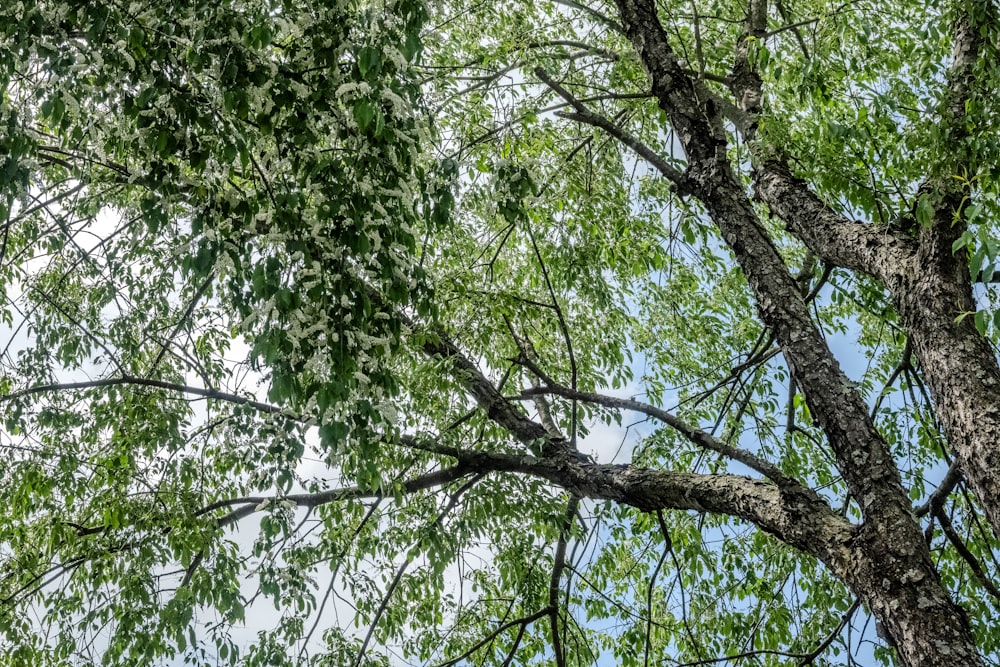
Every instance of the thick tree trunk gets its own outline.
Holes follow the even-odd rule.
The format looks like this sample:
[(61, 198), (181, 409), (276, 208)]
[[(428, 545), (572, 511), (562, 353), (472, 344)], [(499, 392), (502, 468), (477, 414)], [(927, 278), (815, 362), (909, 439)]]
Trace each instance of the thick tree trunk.
[(1000, 536), (1000, 371), (994, 351), (975, 327), (972, 313), (976, 310), (965, 254), (952, 251), (954, 241), (966, 230), (964, 207), (973, 195), (970, 178), (978, 171), (975, 155), (965, 146), (977, 119), (968, 115), (968, 104), (978, 86), (976, 64), (980, 58), (994, 58), (984, 44), (996, 26), (996, 10), (992, 3), (975, 0), (957, 5), (958, 15), (953, 27), (953, 60), (950, 67), (947, 104), (940, 115), (953, 147), (953, 154), (930, 175), (917, 194), (935, 203), (933, 222), (920, 228), (918, 252), (887, 281), (897, 308), (911, 337), (947, 440), (958, 456), (963, 472), (986, 514), (995, 535)]
[(786, 359), (813, 412), (826, 433), (848, 485), (857, 496), (865, 516), (850, 562), (838, 572), (836, 563), (829, 563), (872, 610), (905, 665), (912, 667), (983, 665), (962, 610), (955, 605), (939, 580), (917, 522), (912, 514), (895, 463), (868, 415), (856, 387), (850, 384), (810, 319), (789, 274), (762, 227), (757, 222), (741, 188), (722, 183), (703, 199), (747, 276), (757, 299), (760, 316), (781, 345)]
[(866, 604), (880, 624), (880, 634), (895, 647), (902, 663), (909, 667), (952, 667), (985, 665), (972, 638), (964, 612), (955, 605), (941, 583), (922, 539), (912, 533), (903, 541), (892, 541), (877, 532), (862, 526), (855, 542), (857, 553), (864, 555), (856, 559), (843, 578)]
[(949, 445), (957, 456), (967, 481), (983, 509), (995, 535), (1000, 536), (1000, 369), (990, 345), (976, 329), (972, 313), (975, 309), (967, 268), (964, 261), (949, 256), (946, 262), (933, 262), (922, 256), (914, 262), (914, 270), (899, 277), (896, 283), (890, 285), (898, 311), (911, 339)]

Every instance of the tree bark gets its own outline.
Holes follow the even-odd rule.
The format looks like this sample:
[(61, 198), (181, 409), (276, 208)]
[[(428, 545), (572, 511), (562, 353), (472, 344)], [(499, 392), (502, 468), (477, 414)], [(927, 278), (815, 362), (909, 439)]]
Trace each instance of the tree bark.
[[(846, 378), (810, 317), (797, 286), (759, 219), (729, 160), (721, 113), (708, 97), (698, 94), (699, 84), (686, 75), (672, 51), (651, 0), (617, 0), (624, 29), (651, 78), (653, 93), (669, 118), (689, 160), (684, 186), (702, 202), (748, 279), (761, 319), (779, 343), (791, 372), (826, 435), (843, 478), (861, 506), (865, 522), (845, 562), (835, 558), (824, 561), (870, 606), (906, 665), (983, 665), (963, 614), (940, 583), (891, 454), (872, 421), (860, 394)], [(738, 45), (733, 90), (746, 112), (759, 110), (759, 80), (750, 69), (739, 67), (742, 44)], [(746, 25), (746, 39), (762, 30), (761, 1), (750, 3)]]
[(911, 667), (974, 667), (985, 664), (972, 641), (967, 619), (942, 586), (918, 529), (914, 535), (905, 529), (889, 538), (870, 525), (854, 526), (833, 511), (815, 492), (799, 487), (786, 489), (770, 482), (733, 475), (706, 475), (653, 470), (624, 465), (602, 465), (584, 461), (567, 453), (544, 458), (524, 457), (492, 453), (448, 450), (446, 454), (458, 458), (461, 468), (479, 472), (499, 471), (516, 472), (540, 477), (581, 497), (610, 500), (630, 505), (644, 511), (679, 509), (730, 515), (744, 519), (788, 544), (819, 559), (855, 593), (875, 615), (904, 665)]
[(966, 263), (953, 259), (950, 266), (939, 270), (918, 258), (912, 265), (913, 271), (900, 276), (890, 285), (896, 307), (910, 336), (947, 442), (957, 456), (968, 483), (978, 500), (995, 535), (1000, 536), (1000, 372), (993, 350), (987, 340), (976, 330), (972, 313), (975, 309)]
[(944, 433), (996, 536), (1000, 536), (1000, 463), (1000, 365), (990, 344), (974, 327), (975, 306), (968, 265), (952, 251), (952, 244), (967, 228), (962, 209), (972, 196), (970, 183), (977, 171), (975, 161), (961, 146), (970, 133), (965, 103), (975, 92), (974, 65), (982, 50), (983, 30), (996, 30), (994, 9), (989, 4), (977, 1), (964, 4), (953, 27), (953, 55), (945, 101), (939, 112), (956, 148), (943, 165), (936, 165), (915, 196), (930, 197), (935, 206), (931, 224), (919, 228), (918, 239), (888, 228), (878, 228), (843, 218), (820, 201), (801, 180), (794, 177), (782, 159), (764, 158), (755, 167), (755, 192), (815, 254), (833, 265), (873, 275), (888, 288), (928, 385)]

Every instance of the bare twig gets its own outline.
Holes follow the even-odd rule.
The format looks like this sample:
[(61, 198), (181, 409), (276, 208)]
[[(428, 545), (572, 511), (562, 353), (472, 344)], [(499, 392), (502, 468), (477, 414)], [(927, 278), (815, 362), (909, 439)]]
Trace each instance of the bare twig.
[(561, 117), (580, 122), (600, 128), (634, 151), (651, 164), (665, 177), (680, 187), (684, 181), (684, 177), (682, 173), (667, 162), (664, 158), (619, 126), (601, 115), (591, 111), (579, 100), (560, 84), (554, 81), (543, 68), (537, 67), (534, 74), (570, 105), (575, 111), (571, 113), (567, 112), (559, 113)]

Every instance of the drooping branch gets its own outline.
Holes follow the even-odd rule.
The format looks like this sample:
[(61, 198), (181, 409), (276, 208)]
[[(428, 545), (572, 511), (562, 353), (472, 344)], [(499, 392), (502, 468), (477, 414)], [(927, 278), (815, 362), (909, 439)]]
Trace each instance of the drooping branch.
[(624, 34), (624, 29), (619, 23), (612, 18), (575, 0), (553, 0), (558, 4), (580, 11), (594, 19), (600, 23), (610, 28), (616, 32)]
[(955, 529), (948, 515), (939, 507), (935, 510), (934, 517), (939, 523), (945, 535), (956, 551), (967, 564), (978, 582), (994, 599), (1000, 601), (1000, 589), (988, 576), (978, 558), (971, 552)]
[[(311, 509), (335, 502), (354, 499), (380, 499), (392, 493), (395, 489), (369, 489), (354, 486), (311, 493), (291, 494), (276, 496), (246, 496), (215, 501), (195, 512), (194, 516), (201, 516), (219, 509), (240, 505), (241, 507), (220, 518), (217, 522), (219, 528), (225, 527), (251, 515), (264, 510), (273, 504), (282, 503), (290, 503), (296, 507)], [(406, 480), (398, 485), (398, 490), (404, 493), (410, 493), (442, 486), (466, 477), (473, 472), (467, 467), (460, 464)]]
[(548, 595), (548, 606), (553, 649), (556, 659), (557, 667), (566, 667), (566, 655), (562, 642), (559, 625), (560, 619), (560, 604), (559, 597), (562, 574), (566, 564), (566, 551), (569, 538), (569, 533), (579, 511), (579, 498), (574, 495), (569, 499), (555, 550)]
[(550, 612), (549, 608), (544, 608), (532, 614), (518, 618), (502, 623), (478, 642), (474, 644), (460, 655), (437, 664), (436, 667), (452, 667), (463, 661), (468, 659), (478, 651), (492, 642), (503, 633), (510, 629), (518, 627), (522, 633), (524, 628), (538, 620), (547, 616)]
[(85, 381), (62, 383), (38, 384), (0, 397), (0, 403), (7, 402), (35, 394), (68, 391), (72, 391), (128, 385), (146, 387), (219, 400), (239, 405), (247, 405), (263, 413), (284, 413), (284, 408), (251, 399), (247, 397), (214, 389), (197, 387), (159, 380), (125, 375), (121, 377), (116, 377)]
[(528, 48), (567, 47), (572, 47), (599, 55), (610, 60), (616, 61), (621, 59), (621, 54), (615, 51), (599, 47), (594, 46), (586, 42), (578, 40), (557, 39), (538, 42), (530, 42), (525, 46)]
[[(367, 632), (352, 667), (360, 667), (363, 663), (364, 657), (368, 647), (374, 635), (375, 630), (406, 570), (412, 562), (413, 556), (409, 554), (398, 568), (396, 574), (383, 595), (382, 599), (371, 621)], [(446, 504), (438, 514), (433, 522), (427, 526), (422, 533), (426, 534), (439, 529), (447, 515), (457, 506), (463, 494), (471, 488), (484, 476), (480, 474), (472, 478), (453, 493)]]

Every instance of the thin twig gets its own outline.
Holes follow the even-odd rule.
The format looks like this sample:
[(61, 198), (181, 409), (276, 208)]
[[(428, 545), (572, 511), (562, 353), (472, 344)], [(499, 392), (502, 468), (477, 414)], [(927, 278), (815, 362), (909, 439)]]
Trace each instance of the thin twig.
[(588, 392), (574, 391), (569, 388), (552, 383), (541, 389), (526, 389), (521, 392), (521, 397), (529, 397), (537, 393), (549, 393), (567, 398), (576, 398), (583, 402), (611, 408), (635, 411), (654, 418), (672, 427), (693, 443), (739, 462), (756, 471), (780, 485), (799, 485), (796, 481), (783, 472), (779, 467), (762, 459), (749, 451), (730, 445), (700, 429), (694, 427), (671, 413), (651, 405), (631, 399), (625, 399)]

